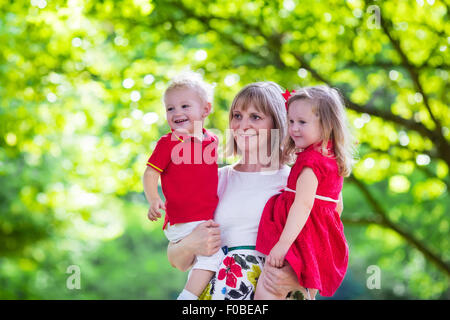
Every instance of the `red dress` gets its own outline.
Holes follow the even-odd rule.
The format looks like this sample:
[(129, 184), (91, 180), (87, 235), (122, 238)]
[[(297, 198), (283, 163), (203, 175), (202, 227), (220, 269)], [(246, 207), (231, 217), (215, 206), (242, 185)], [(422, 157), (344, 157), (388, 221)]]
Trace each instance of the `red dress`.
[[(285, 256), (285, 260), (289, 263), (297, 275), (299, 284), (306, 288), (314, 288), (319, 290), (321, 296), (332, 296), (340, 285), (346, 272), (348, 263), (348, 246), (344, 234), (343, 225), (336, 209), (337, 203), (316, 198), (310, 214), (303, 228)], [(308, 147), (302, 152), (297, 153), (298, 157), (288, 177), (287, 188), (295, 190), (298, 177), (305, 166), (312, 169), (318, 180), (316, 195), (338, 200), (343, 184), (343, 177), (339, 176), (337, 164), (334, 159), (323, 156), (316, 148), (320, 143)], [(273, 247), (277, 243), (285, 225), (289, 211), (295, 197), (294, 192), (284, 190), (279, 194), (275, 195), (269, 199), (263, 211), (259, 227), (256, 245), (256, 250), (264, 254), (268, 255)], [(330, 140), (327, 148), (332, 152), (333, 148)]]

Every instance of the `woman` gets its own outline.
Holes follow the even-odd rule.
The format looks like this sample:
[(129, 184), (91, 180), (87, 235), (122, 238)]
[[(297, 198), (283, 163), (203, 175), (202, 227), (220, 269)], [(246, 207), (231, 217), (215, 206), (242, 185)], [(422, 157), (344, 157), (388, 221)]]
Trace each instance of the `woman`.
[[(168, 259), (173, 266), (185, 272), (193, 263), (196, 255), (211, 255), (222, 247), (226, 254), (219, 269), (199, 299), (229, 299), (246, 300), (253, 299), (257, 280), (264, 264), (265, 256), (255, 250), (256, 237), (261, 214), (268, 199), (286, 185), (289, 170), (281, 156), (281, 144), (287, 132), (286, 110), (281, 88), (273, 82), (260, 82), (248, 85), (241, 90), (235, 98), (231, 107), (229, 117), (232, 135), (230, 149), (235, 154), (239, 154), (242, 158), (236, 163), (219, 169), (219, 182), (218, 189), (219, 203), (215, 212), (215, 221), (209, 221), (200, 225), (187, 237), (175, 244), (170, 243), (168, 247)], [(272, 293), (286, 296), (289, 292), (300, 289), (296, 276), (289, 265), (279, 269), (266, 265), (267, 277), (264, 284)]]

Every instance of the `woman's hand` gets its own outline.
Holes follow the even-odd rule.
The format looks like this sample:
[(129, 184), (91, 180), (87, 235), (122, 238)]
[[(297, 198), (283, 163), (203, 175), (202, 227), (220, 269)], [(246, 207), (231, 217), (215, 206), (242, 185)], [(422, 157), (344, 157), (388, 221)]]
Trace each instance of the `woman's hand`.
[(209, 256), (217, 252), (221, 248), (221, 243), (219, 225), (212, 220), (209, 220), (198, 225), (190, 234), (180, 241), (176, 243), (169, 243), (167, 252), (168, 256), (168, 259), (172, 266), (184, 272), (188, 270), (195, 261), (195, 256), (198, 255)]
[(212, 220), (208, 220), (195, 228), (190, 235), (185, 238), (189, 240), (189, 245), (193, 250), (194, 254), (197, 255), (210, 256), (217, 252), (221, 247), (221, 242), (219, 224), (218, 224)]
[(299, 285), (297, 277), (291, 266), (287, 263), (281, 268), (277, 268), (270, 265), (267, 262), (264, 266), (265, 274), (264, 281), (264, 285), (266, 289), (275, 295), (280, 296), (287, 296), (288, 292), (300, 290), (301, 286)]

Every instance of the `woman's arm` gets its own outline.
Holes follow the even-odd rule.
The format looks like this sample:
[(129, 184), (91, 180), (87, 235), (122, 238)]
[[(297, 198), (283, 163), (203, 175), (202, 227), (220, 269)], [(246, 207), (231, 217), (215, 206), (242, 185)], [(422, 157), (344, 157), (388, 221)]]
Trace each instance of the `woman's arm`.
[(220, 232), (219, 225), (212, 220), (209, 220), (197, 226), (190, 234), (180, 241), (176, 243), (169, 243), (167, 251), (168, 259), (172, 266), (184, 272), (190, 268), (194, 262), (197, 255), (209, 256), (215, 253), (220, 249), (221, 245)]
[(267, 260), (271, 265), (279, 267), (283, 265), (285, 256), (292, 244), (299, 235), (307, 220), (314, 204), (315, 196), (318, 184), (318, 180), (311, 168), (305, 167), (300, 174), (297, 181), (295, 199), (289, 211), (288, 217), (286, 221), (285, 226), (277, 243), (271, 251)]

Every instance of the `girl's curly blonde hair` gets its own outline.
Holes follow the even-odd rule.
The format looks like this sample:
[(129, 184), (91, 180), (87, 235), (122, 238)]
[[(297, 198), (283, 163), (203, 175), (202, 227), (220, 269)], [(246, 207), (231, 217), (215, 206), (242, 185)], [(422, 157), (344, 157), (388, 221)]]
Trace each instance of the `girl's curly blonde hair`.
[[(334, 156), (337, 162), (339, 170), (339, 174), (344, 177), (348, 177), (351, 172), (354, 155), (355, 153), (353, 139), (348, 126), (343, 99), (338, 90), (325, 85), (306, 87), (298, 90), (290, 96), (287, 102), (287, 109), (295, 101), (302, 100), (306, 100), (312, 104), (314, 113), (319, 117), (322, 135), (321, 139), (322, 141), (322, 154), (329, 156), (326, 148), (330, 139), (333, 143), (334, 147)], [(296, 149), (293, 139), (288, 135), (284, 142), (283, 154), (285, 158), (293, 160)]]

